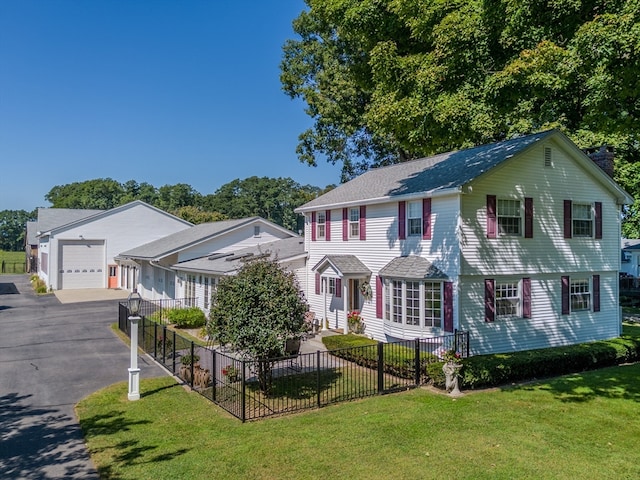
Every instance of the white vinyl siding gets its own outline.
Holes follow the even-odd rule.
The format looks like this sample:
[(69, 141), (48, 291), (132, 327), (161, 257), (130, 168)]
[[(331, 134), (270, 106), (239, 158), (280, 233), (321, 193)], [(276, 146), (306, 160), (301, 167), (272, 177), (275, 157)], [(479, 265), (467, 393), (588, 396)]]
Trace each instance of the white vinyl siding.
[(560, 279), (557, 274), (531, 275), (531, 298), (533, 315), (529, 320), (518, 317), (497, 317), (495, 322), (485, 322), (483, 317), (484, 307), (484, 281), (475, 277), (462, 277), (459, 284), (460, 329), (470, 331), (472, 355), (534, 349), (565, 345), (615, 337), (619, 335), (620, 322), (618, 317), (619, 307), (617, 303), (618, 272), (600, 273), (600, 291), (601, 311), (582, 310), (573, 312), (569, 315), (562, 315), (562, 299)]
[[(439, 241), (446, 239), (447, 254), (443, 255), (440, 247), (436, 248), (431, 240), (425, 240), (420, 236), (407, 236), (407, 240), (390, 239), (390, 235), (397, 236), (398, 208), (397, 202), (366, 205), (366, 242), (351, 242), (312, 242), (311, 237), (312, 220), (310, 212), (306, 217), (305, 228), (305, 248), (308, 253), (306, 280), (311, 287), (305, 292), (310, 308), (319, 319), (329, 318), (331, 326), (347, 321), (344, 302), (326, 299), (323, 294), (316, 295), (313, 287), (315, 274), (311, 269), (327, 255), (354, 255), (368, 267), (374, 276), (370, 278), (360, 278), (370, 282), (372, 288), (373, 300), (362, 302), (361, 314), (367, 321), (366, 333), (381, 341), (386, 338), (381, 319), (377, 320), (376, 311), (376, 288), (375, 276), (379, 270), (396, 257), (407, 255), (419, 255), (427, 259), (453, 279), (457, 275), (459, 244), (448, 239), (455, 239), (458, 225), (459, 199), (457, 195), (439, 197), (432, 200), (431, 215), (433, 238)], [(337, 210), (332, 210), (332, 218), (342, 218), (342, 212)], [(416, 331), (406, 332), (407, 338), (416, 338)], [(387, 312), (384, 318), (390, 318), (392, 312)], [(384, 289), (386, 295), (390, 295), (389, 289)], [(433, 335), (425, 330), (424, 336)], [(382, 304), (389, 305), (389, 301)], [(423, 335), (420, 331), (418, 336)]]
[[(487, 278), (521, 272), (523, 277), (535, 273), (571, 272), (580, 269), (586, 271), (618, 271), (620, 252), (620, 208), (611, 194), (602, 184), (594, 181), (562, 148), (553, 148), (553, 167), (544, 167), (542, 146), (537, 146), (518, 156), (518, 161), (506, 162), (502, 167), (474, 182), (471, 189), (461, 196), (462, 207), (461, 211), (460, 240), (462, 248), (461, 273), (467, 275), (478, 275)], [(499, 199), (510, 199), (531, 197), (535, 206), (535, 214), (533, 218), (534, 241), (523, 236), (505, 235), (495, 239), (486, 239), (486, 195), (494, 195)], [(603, 239), (596, 242), (592, 237), (580, 237), (564, 239), (564, 199), (570, 199), (575, 204), (593, 205), (595, 201), (602, 202), (602, 227)]]

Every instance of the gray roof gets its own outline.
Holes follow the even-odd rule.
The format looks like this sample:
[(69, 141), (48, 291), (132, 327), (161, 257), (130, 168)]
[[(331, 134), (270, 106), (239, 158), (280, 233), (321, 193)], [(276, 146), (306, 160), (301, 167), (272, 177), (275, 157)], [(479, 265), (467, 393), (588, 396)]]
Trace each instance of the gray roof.
[(379, 271), (379, 275), (384, 277), (418, 279), (448, 279), (447, 275), (423, 257), (415, 256), (408, 256), (406, 257), (397, 257), (391, 261)]
[(331, 265), (341, 276), (356, 275), (371, 275), (371, 271), (354, 255), (325, 255), (313, 268), (314, 271), (319, 270), (323, 270), (327, 265)]
[(500, 142), (459, 151), (445, 153), (430, 157), (373, 169), (311, 201), (298, 208), (300, 211), (333, 205), (396, 196), (440, 191), (463, 186), (477, 177), (555, 132), (555, 129), (516, 138)]
[(106, 210), (78, 209), (56, 208), (38, 208), (37, 231), (43, 233), (47, 232), (59, 227), (81, 220), (103, 212)]
[(189, 247), (203, 242), (244, 225), (249, 224), (257, 220), (267, 221), (259, 217), (251, 217), (242, 219), (230, 220), (199, 224), (129, 250), (119, 254), (118, 257), (122, 257), (144, 259), (158, 259), (185, 249)]
[(621, 238), (621, 249), (626, 250), (631, 250), (640, 249), (640, 239), (627, 239), (623, 238), (622, 240)]
[(221, 275), (227, 275), (235, 273), (246, 261), (264, 256), (272, 260), (284, 261), (305, 255), (304, 244), (304, 239), (301, 237), (292, 237), (242, 249), (232, 252), (216, 254), (179, 263), (172, 266), (175, 270), (190, 271), (204, 273), (211, 273)]
[(26, 245), (34, 245), (38, 243), (37, 234), (36, 235), (37, 229), (37, 225), (38, 225), (37, 221), (27, 221), (26, 226)]

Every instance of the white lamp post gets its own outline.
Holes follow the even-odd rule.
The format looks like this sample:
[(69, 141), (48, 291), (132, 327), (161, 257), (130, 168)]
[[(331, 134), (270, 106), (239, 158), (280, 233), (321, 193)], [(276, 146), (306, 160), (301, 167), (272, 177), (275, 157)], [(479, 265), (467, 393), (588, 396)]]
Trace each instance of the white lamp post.
[(140, 372), (137, 361), (138, 335), (138, 321), (140, 320), (139, 313), (141, 302), (141, 298), (135, 288), (128, 298), (128, 304), (130, 327), (130, 357), (129, 380), (128, 399), (132, 401), (140, 399), (140, 392), (139, 388)]

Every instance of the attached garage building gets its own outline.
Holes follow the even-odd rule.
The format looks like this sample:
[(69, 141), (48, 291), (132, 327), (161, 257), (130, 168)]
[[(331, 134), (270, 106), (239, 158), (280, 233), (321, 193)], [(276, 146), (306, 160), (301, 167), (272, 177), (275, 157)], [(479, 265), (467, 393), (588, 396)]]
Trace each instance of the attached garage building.
[(59, 242), (59, 256), (61, 267), (59, 270), (59, 289), (102, 288), (106, 288), (105, 265), (106, 261), (105, 244), (105, 240), (63, 240)]
[(39, 209), (37, 230), (38, 244), (38, 274), (52, 290), (98, 288), (115, 288), (122, 287), (121, 283), (124, 276), (119, 271), (120, 267), (115, 260), (119, 253), (191, 227), (190, 223), (140, 201), (135, 201), (109, 210)]

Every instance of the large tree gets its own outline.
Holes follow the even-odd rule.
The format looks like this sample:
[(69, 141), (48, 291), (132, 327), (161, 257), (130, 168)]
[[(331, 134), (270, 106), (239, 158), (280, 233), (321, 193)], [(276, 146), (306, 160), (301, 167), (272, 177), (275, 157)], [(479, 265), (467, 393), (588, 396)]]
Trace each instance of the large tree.
[[(616, 178), (635, 198), (640, 198), (640, 99), (640, 3), (635, 0), (432, 0), (306, 0), (308, 7), (293, 23), (299, 38), (285, 43), (280, 77), (286, 94), (304, 100), (315, 125), (301, 134), (297, 152), (301, 161), (314, 165), (322, 156), (332, 163), (341, 163), (343, 181), (369, 168), (551, 128), (560, 128), (582, 148), (608, 144), (616, 147)], [(638, 234), (637, 204), (627, 212), (626, 234)]]
[(284, 269), (276, 261), (262, 258), (244, 264), (236, 275), (223, 278), (218, 285), (213, 299), (209, 322), (207, 328), (209, 334), (223, 345), (228, 345), (234, 350), (243, 354), (246, 359), (257, 360), (258, 378), (262, 392), (268, 393), (271, 386), (271, 363), (266, 360), (283, 356), (284, 352), (285, 339), (300, 336), (305, 330), (304, 315), (308, 307), (293, 273)]
[(32, 221), (36, 219), (37, 215), (36, 211), (30, 212), (23, 210), (4, 210), (0, 212), (0, 250), (9, 251), (20, 251), (25, 249), (25, 241), (26, 225), (27, 221)]

